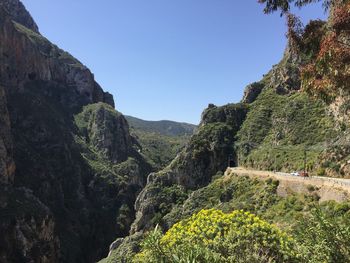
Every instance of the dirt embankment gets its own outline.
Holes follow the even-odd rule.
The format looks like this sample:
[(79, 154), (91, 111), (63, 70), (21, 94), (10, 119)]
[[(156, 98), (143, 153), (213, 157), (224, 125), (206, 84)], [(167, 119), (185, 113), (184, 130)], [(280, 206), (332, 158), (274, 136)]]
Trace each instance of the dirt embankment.
[(264, 180), (271, 178), (279, 181), (279, 185), (277, 191), (278, 195), (282, 196), (286, 196), (290, 193), (302, 193), (317, 194), (320, 198), (320, 202), (324, 201), (333, 200), (338, 202), (342, 202), (350, 199), (350, 180), (333, 178), (321, 177), (307, 177), (307, 178), (295, 176), (285, 173), (278, 173), (267, 171), (251, 170), (240, 167), (235, 168), (228, 168), (226, 172), (225, 171), (225, 176), (230, 176), (234, 174), (241, 176), (248, 176), (252, 178), (256, 178)]

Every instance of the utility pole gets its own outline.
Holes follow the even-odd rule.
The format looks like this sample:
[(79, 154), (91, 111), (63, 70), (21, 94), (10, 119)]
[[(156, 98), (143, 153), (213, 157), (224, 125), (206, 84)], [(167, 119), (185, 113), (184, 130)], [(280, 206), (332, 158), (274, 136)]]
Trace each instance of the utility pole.
[(279, 132), (277, 132), (276, 134), (275, 132), (274, 141), (274, 146), (272, 146), (272, 150), (274, 153), (274, 172), (277, 172), (277, 158), (278, 144), (278, 140)]
[(277, 172), (277, 148), (275, 151), (275, 171), (273, 172)]
[(305, 146), (304, 151), (304, 177), (306, 174), (306, 166), (307, 154), (307, 150)]

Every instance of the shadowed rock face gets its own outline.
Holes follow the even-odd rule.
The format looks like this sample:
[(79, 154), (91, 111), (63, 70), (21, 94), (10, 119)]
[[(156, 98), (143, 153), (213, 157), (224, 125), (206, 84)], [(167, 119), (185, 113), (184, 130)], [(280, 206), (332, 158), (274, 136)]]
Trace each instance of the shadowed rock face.
[[(73, 57), (50, 42), (38, 33), (38, 28), (20, 1), (0, 0), (0, 206), (0, 236), (0, 262), (94, 262), (108, 254), (108, 245), (117, 237), (127, 234), (134, 216), (133, 204), (138, 193), (144, 185), (146, 175), (151, 171), (150, 167), (133, 147), (136, 142), (130, 135), (128, 125), (124, 117), (114, 110), (114, 101), (112, 95), (106, 92), (96, 83), (90, 70)], [(84, 133), (74, 118), (84, 112), (88, 125)], [(93, 105), (91, 111), (85, 113), (83, 107)]]
[(256, 82), (249, 85), (245, 88), (243, 97), (242, 102), (245, 103), (253, 103), (260, 94), (265, 86), (264, 84), (257, 82)]
[(23, 89), (26, 83), (31, 81), (38, 80), (60, 83), (75, 92), (77, 98), (73, 98), (71, 102), (66, 101), (66, 106), (75, 107), (90, 103), (101, 102), (105, 102), (114, 107), (114, 102), (112, 96), (108, 93), (103, 92), (102, 88), (95, 82), (93, 74), (83, 65), (69, 54), (51, 43), (44, 37), (26, 27), (22, 24), (14, 22), (13, 18), (0, 4), (0, 34), (1, 38), (0, 47), (0, 59), (1, 63), (0, 68), (1, 83), (5, 88), (18, 89)]
[(5, 94), (4, 88), (0, 86), (0, 183), (4, 184), (8, 184), (13, 183), (14, 176), (15, 170), (15, 165), (13, 159), (13, 147), (10, 128), (10, 122), (7, 108), (7, 104)]
[(98, 103), (93, 109), (91, 108), (80, 114), (80, 117), (84, 123), (85, 140), (102, 154), (106, 158), (115, 163), (126, 161), (132, 150), (133, 140), (131, 136), (130, 136), (128, 123), (123, 115), (117, 112), (112, 108), (102, 103)]
[[(187, 146), (169, 166), (159, 173), (153, 173), (149, 175), (147, 184), (138, 197), (135, 204), (136, 214), (136, 218), (131, 229), (131, 234), (149, 229), (154, 226), (154, 216), (158, 213), (162, 213), (160, 207), (162, 203), (171, 202), (176, 202), (176, 200), (164, 200), (162, 192), (164, 188), (178, 187), (185, 190), (195, 190), (208, 184), (213, 176), (219, 171), (223, 171), (226, 169), (229, 156), (234, 153), (234, 148), (235, 136), (245, 119), (248, 109), (245, 104), (229, 104), (221, 107), (211, 106), (203, 112), (201, 123), (197, 132), (191, 139)], [(168, 225), (162, 225), (166, 229)]]
[(11, 16), (13, 20), (21, 24), (35, 32), (39, 32), (38, 26), (37, 25), (29, 13), (25, 8), (23, 4), (18, 0), (1, 0), (0, 2), (0, 6), (2, 6)]

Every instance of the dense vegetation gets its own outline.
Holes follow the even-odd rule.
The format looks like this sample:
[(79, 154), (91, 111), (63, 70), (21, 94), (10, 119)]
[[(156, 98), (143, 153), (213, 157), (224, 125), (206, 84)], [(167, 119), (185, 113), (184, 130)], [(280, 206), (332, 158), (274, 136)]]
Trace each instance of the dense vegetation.
[(348, 31), (350, 28), (350, 14), (349, 12), (350, 4), (347, 0), (343, 2), (345, 3), (337, 5), (334, 9), (330, 20), (329, 21), (327, 30), (322, 38), (318, 52), (315, 58), (302, 69), (302, 85), (305, 90), (312, 95), (320, 97), (326, 101), (331, 102), (341, 94), (344, 93), (348, 94), (349, 90), (349, 86), (350, 76), (349, 72), (350, 50), (348, 38)]
[[(300, 194), (291, 192), (285, 197), (281, 197), (277, 193), (279, 182), (274, 180), (260, 180), (235, 175), (225, 176), (218, 174), (211, 184), (192, 192), (187, 198), (180, 200), (162, 220), (160, 224), (155, 230), (151, 230), (143, 242), (139, 238), (137, 245), (142, 244), (142, 252), (135, 257), (135, 245), (123, 248), (124, 252), (122, 259), (128, 262), (269, 262), (350, 262), (349, 252), (350, 229), (348, 224), (350, 219), (350, 202), (338, 203), (331, 201), (319, 203), (318, 189), (310, 185), (307, 192)], [(236, 223), (230, 233), (222, 237), (226, 225), (222, 222), (232, 213), (239, 218), (250, 218), (253, 213), (260, 219), (254, 219), (276, 233), (268, 238), (289, 236), (286, 242), (290, 244), (289, 250), (278, 249), (278, 253), (271, 247), (264, 252), (264, 246), (278, 245), (280, 241), (263, 243), (257, 242), (267, 229), (255, 224), (252, 231), (248, 222), (246, 227), (251, 230), (245, 233), (245, 229), (241, 224), (238, 230)], [(104, 262), (118, 262), (118, 254), (114, 253)], [(163, 235), (159, 226), (173, 226)], [(260, 244), (255, 247), (251, 244)], [(234, 253), (231, 249), (237, 249)], [(163, 204), (168, 205), (169, 201)], [(283, 259), (278, 257), (283, 255)]]
[(206, 262), (215, 262), (219, 263), (230, 262), (304, 262), (333, 262), (350, 262), (350, 232), (349, 223), (350, 217), (349, 212), (344, 213), (341, 209), (335, 212), (323, 211), (315, 208), (308, 216), (300, 219), (293, 232), (289, 234), (249, 213), (238, 210), (225, 214), (218, 210), (210, 210), (203, 210), (189, 218), (176, 224), (164, 235), (156, 228), (143, 242), (142, 252), (134, 257), (130, 262), (165, 262), (178, 263), (191, 262), (195, 263)]
[(131, 128), (135, 129), (136, 130), (140, 130), (146, 132), (155, 133), (168, 136), (185, 136), (185, 135), (189, 136), (193, 134), (197, 127), (196, 125), (191, 124), (165, 120), (157, 121), (148, 121), (137, 118), (130, 116), (125, 116)]
[[(270, 13), (274, 12), (278, 10), (282, 12), (282, 14), (283, 14), (289, 11), (291, 7), (291, 5), (293, 5), (297, 7), (301, 7), (307, 5), (311, 3), (320, 2), (322, 2), (325, 9), (326, 10), (330, 7), (332, 3), (338, 1), (338, 0), (259, 0), (257, 1), (265, 5), (264, 12), (266, 13)], [(339, 0), (340, 1), (342, 1), (343, 0)]]
[(176, 156), (183, 148), (190, 139), (190, 135), (176, 136), (171, 136), (163, 135), (158, 133), (150, 132), (144, 132), (143, 130), (139, 130), (131, 128), (131, 134), (137, 139), (140, 144), (141, 148), (140, 152), (144, 155), (148, 162), (152, 165), (154, 170), (158, 171), (166, 167)]
[[(349, 50), (350, 9), (349, 0), (323, 1), (326, 8), (332, 7), (330, 21), (311, 21), (305, 28), (296, 17), (289, 13), (291, 5), (302, 6), (319, 0), (259, 0), (265, 7), (267, 13), (279, 10), (286, 16), (288, 44), (284, 57), (263, 79), (248, 86), (243, 102), (219, 107), (211, 104), (204, 112), (197, 132), (194, 125), (169, 121), (151, 122), (124, 116), (115, 110), (112, 98), (100, 88), (87, 68), (69, 54), (52, 44), (35, 30), (30, 29), (2, 9), (4, 0), (0, 0), (0, 25), (7, 19), (6, 26), (0, 27), (2, 58), (0, 81), (12, 84), (4, 89), (0, 86), (1, 114), (5, 115), (6, 130), (0, 125), (0, 140), (7, 139), (5, 147), (0, 144), (0, 161), (14, 160), (0, 165), (11, 173), (12, 180), (5, 179), (6, 185), (0, 185), (1, 233), (4, 238), (0, 242), (0, 260), (24, 262), (94, 262), (106, 254), (110, 242), (116, 237), (111, 255), (102, 262), (166, 263), (239, 262), (350, 262), (350, 203), (323, 202), (323, 189), (310, 185), (294, 190), (273, 179), (260, 180), (246, 176), (223, 175), (227, 166), (242, 165), (255, 168), (285, 171), (302, 170), (306, 158), (306, 167), (309, 172), (320, 175), (345, 176), (350, 174), (349, 119), (350, 103)], [(337, 199), (339, 192), (336, 188), (329, 199)], [(34, 61), (29, 73), (27, 61)], [(14, 83), (21, 83), (20, 88), (13, 88)], [(342, 194), (339, 201), (347, 198)]]
[(241, 211), (234, 211), (228, 214), (223, 213), (219, 210), (212, 209), (208, 210), (203, 210), (187, 219), (183, 220), (176, 224), (163, 236), (156, 230), (147, 237), (143, 244), (144, 250), (135, 257), (135, 262), (227, 262), (269, 262), (272, 260), (275, 262), (294, 262), (297, 258), (294, 240), (286, 234), (282, 232), (276, 227), (269, 224), (250, 213)]
[(197, 126), (191, 124), (174, 122), (172, 121), (147, 121), (129, 116), (125, 116), (129, 124), (132, 135), (137, 139), (140, 144), (140, 151), (147, 160), (153, 167), (156, 172), (164, 168), (170, 163), (189, 141), (191, 136), (195, 131)]
[(306, 149), (307, 155), (307, 167), (309, 171), (317, 171), (318, 158), (325, 148), (324, 144), (334, 138), (337, 133), (331, 117), (327, 115), (324, 103), (318, 100), (312, 100), (304, 93), (296, 93), (289, 95), (279, 95), (271, 88), (263, 91), (257, 99), (251, 106), (246, 120), (243, 124), (238, 134), (237, 150), (240, 164), (245, 166), (271, 170), (282, 170), (289, 171), (302, 169), (304, 164), (304, 152)]

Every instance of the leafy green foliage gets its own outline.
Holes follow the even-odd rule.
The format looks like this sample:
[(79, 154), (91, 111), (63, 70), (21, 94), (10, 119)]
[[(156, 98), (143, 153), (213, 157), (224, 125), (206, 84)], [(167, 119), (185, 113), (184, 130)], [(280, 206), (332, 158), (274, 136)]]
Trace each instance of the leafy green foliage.
[(304, 151), (306, 148), (308, 167), (313, 170), (318, 157), (324, 149), (321, 144), (326, 142), (336, 134), (332, 119), (327, 115), (324, 103), (319, 100), (312, 100), (304, 93), (297, 93), (290, 95), (280, 95), (270, 88), (266, 88), (252, 105), (246, 119), (237, 135), (238, 139), (236, 145), (239, 157), (239, 161), (241, 165), (263, 169), (280, 170), (296, 170), (303, 167)]
[[(234, 211), (228, 214), (224, 214), (219, 210), (212, 209), (208, 210), (203, 210), (176, 224), (164, 235), (158, 227), (149, 233), (143, 241), (138, 240), (142, 245), (142, 252), (134, 256), (130, 253), (126, 253), (117, 260), (113, 255), (102, 262), (136, 262), (140, 263), (147, 262), (161, 262), (165, 263), (174, 262), (178, 263), (197, 262), (296, 262), (346, 262), (350, 262), (350, 253), (349, 244), (350, 240), (349, 213), (350, 207), (349, 203), (337, 204), (332, 202), (323, 204), (310, 210), (310, 212), (302, 215), (288, 232), (284, 232), (253, 215), (242, 211)], [(290, 219), (289, 223), (294, 222)]]
[(282, 12), (280, 13), (283, 14), (287, 13), (290, 9), (292, 4), (297, 7), (301, 7), (307, 5), (311, 3), (316, 3), (321, 1), (323, 2), (323, 6), (327, 11), (330, 6), (331, 6), (332, 0), (258, 0), (258, 2), (265, 5), (264, 12), (266, 13), (270, 13), (274, 12), (278, 10)]
[(318, 262), (328, 262), (332, 263), (341, 262), (345, 263), (350, 262), (350, 221), (349, 204), (338, 204), (330, 211), (319, 209), (315, 209), (302, 220), (299, 221), (295, 232), (296, 239), (301, 245), (302, 254), (305, 262), (315, 263)]
[(187, 219), (181, 221), (173, 226), (163, 237), (157, 229), (144, 241), (144, 249), (140, 254), (136, 256), (136, 262), (208, 262), (209, 259), (215, 262), (269, 262), (273, 259), (276, 262), (294, 261), (297, 257), (294, 249), (295, 243), (292, 238), (275, 227), (260, 219), (252, 214), (241, 211), (236, 211), (226, 214), (219, 210), (212, 209), (208, 210), (203, 210)]
[(183, 148), (190, 139), (191, 136), (198, 126), (195, 125), (170, 121), (147, 121), (129, 116), (125, 116), (128, 122), (131, 130), (131, 134), (137, 139), (140, 144), (142, 149), (141, 152), (147, 160), (154, 168), (154, 170), (158, 171), (166, 167), (176, 156)]
[(313, 193), (297, 194), (290, 193), (287, 197), (281, 197), (277, 195), (277, 189), (279, 182), (271, 179), (264, 181), (247, 177), (231, 175), (232, 176), (225, 176), (217, 180), (205, 187), (193, 192), (181, 207), (174, 207), (172, 211), (164, 218), (168, 225), (175, 223), (198, 212), (202, 209), (209, 209), (213, 208), (228, 212), (235, 210), (243, 210), (253, 213), (266, 220), (283, 225), (289, 225), (305, 212), (309, 211), (312, 206), (318, 204), (318, 196)]
[(164, 120), (160, 121), (147, 121), (130, 116), (125, 116), (131, 128), (136, 130), (145, 132), (150, 133), (156, 133), (162, 135), (174, 137), (172, 136), (189, 136), (193, 134), (197, 127), (196, 125), (171, 121)]
[(187, 191), (182, 187), (178, 185), (174, 185), (166, 187), (165, 186), (161, 187), (156, 185), (153, 187), (159, 191), (156, 197), (157, 201), (157, 202), (154, 203), (160, 204), (155, 208), (155, 213), (152, 219), (152, 224), (154, 225), (159, 224), (163, 224), (165, 223), (163, 217), (165, 215), (169, 213), (173, 208), (178, 206), (179, 205), (180, 205), (187, 199), (188, 195)]
[(140, 144), (142, 148), (141, 153), (154, 168), (154, 170), (158, 171), (166, 167), (176, 156), (185, 146), (190, 139), (190, 135), (174, 136), (162, 135), (157, 133), (151, 132), (147, 132), (142, 130), (138, 130), (131, 128), (131, 134), (137, 139)]
[[(265, 181), (239, 176), (223, 176), (206, 187), (193, 192), (181, 207), (174, 207), (168, 218), (176, 217), (173, 227), (163, 235), (158, 228), (150, 233), (142, 244), (142, 252), (128, 262), (255, 262), (350, 262), (349, 251), (350, 230), (349, 226), (350, 214), (350, 207), (349, 203), (326, 202), (319, 204), (317, 195), (313, 192), (318, 190), (310, 185), (308, 189), (309, 193), (301, 194), (294, 194), (290, 193), (285, 197), (277, 196), (278, 182), (270, 179)], [(271, 230), (268, 222), (272, 222), (283, 228), (287, 235), (275, 228)], [(243, 211), (242, 210), (257, 214), (267, 222)], [(278, 232), (282, 234), (283, 243), (274, 239), (280, 236)], [(264, 241), (265, 237), (271, 238), (275, 240)], [(231, 223), (237, 228), (230, 230)], [(266, 237), (265, 230), (270, 233)], [(279, 247), (282, 243), (287, 247)], [(222, 210), (230, 214), (223, 214)], [(285, 241), (283, 237), (289, 237)]]
[(328, 29), (324, 34), (324, 36), (320, 44), (317, 56), (309, 64), (305, 65), (301, 72), (303, 89), (311, 95), (321, 98), (327, 102), (331, 102), (339, 95), (341, 91), (348, 91), (349, 89), (348, 84), (350, 79), (349, 68), (349, 62), (350, 58), (349, 53), (350, 48), (348, 42), (345, 40), (347, 39), (350, 26), (350, 15), (349, 11), (350, 5), (349, 1), (339, 1), (342, 3), (337, 5), (333, 10)]

